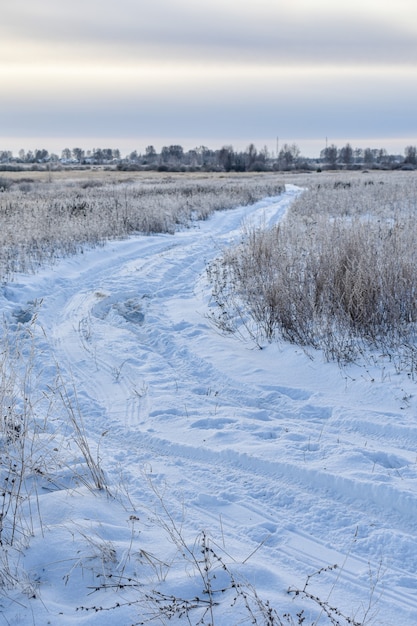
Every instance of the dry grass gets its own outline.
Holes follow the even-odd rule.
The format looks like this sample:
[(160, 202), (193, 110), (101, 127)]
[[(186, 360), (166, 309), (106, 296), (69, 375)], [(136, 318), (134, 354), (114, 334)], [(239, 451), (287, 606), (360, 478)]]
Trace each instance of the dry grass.
[[(0, 595), (6, 598), (10, 589), (19, 588), (30, 598), (36, 597), (39, 580), (32, 580), (24, 568), (23, 551), (30, 541), (36, 525), (44, 529), (38, 495), (44, 490), (77, 489), (85, 484), (98, 497), (109, 495), (97, 454), (92, 453), (77, 404), (76, 391), (66, 384), (57, 364), (44, 364), (38, 335), (43, 336), (43, 329), (37, 330), (35, 313), (31, 322), (17, 333), (6, 327), (0, 329), (0, 449), (2, 463), (0, 469)], [(19, 181), (27, 187), (20, 190), (16, 182), (0, 196), (2, 273), (11, 277), (15, 268), (26, 269), (112, 236), (131, 232), (133, 220), (136, 228), (169, 212), (163, 223), (173, 227), (182, 226), (195, 215), (203, 219), (213, 210), (255, 200), (259, 197), (279, 192), (275, 179), (248, 178), (242, 186), (242, 178), (217, 179), (210, 177), (209, 185), (194, 179), (179, 187), (178, 183), (159, 179), (158, 185), (138, 182), (112, 185), (88, 178), (82, 184), (72, 181), (68, 184)], [(166, 622), (177, 618), (183, 622), (199, 624), (221, 622), (226, 609), (232, 615), (235, 608), (253, 624), (282, 625), (302, 625), (306, 619), (302, 610), (294, 617), (288, 614), (281, 616), (268, 602), (261, 599), (254, 588), (238, 578), (238, 562), (229, 563), (230, 557), (204, 531), (192, 542), (186, 538), (161, 499), (162, 516), (158, 520), (175, 549), (175, 566), (144, 551), (141, 544), (134, 544), (133, 522), (139, 523), (139, 517), (131, 515), (132, 540), (127, 552), (119, 554), (111, 542), (84, 534), (89, 550), (77, 555), (75, 567), (94, 567), (94, 586), (89, 588), (89, 594), (100, 594), (98, 605), (76, 607), (85, 614), (116, 610), (125, 602), (139, 609), (137, 623), (141, 623), (145, 607), (150, 621)], [(239, 277), (241, 287), (250, 268), (270, 268), (271, 280), (274, 275), (274, 249), (270, 242), (279, 242), (278, 231), (249, 233), (249, 242), (253, 248), (253, 256), (244, 257), (251, 247), (242, 246), (244, 266), (236, 265), (236, 271), (247, 268)], [(351, 620), (309, 592), (310, 577), (302, 590), (290, 589), (289, 593), (309, 599), (314, 610), (324, 613), (329, 625), (360, 624)], [(198, 596), (168, 595), (158, 590), (165, 577), (178, 581), (178, 575), (195, 578)], [(153, 575), (147, 586), (135, 575), (137, 563)], [(50, 385), (46, 390), (38, 383), (43, 377), (42, 366), (49, 368)], [(101, 598), (105, 593), (115, 605), (103, 609)], [(248, 290), (256, 301), (258, 279)], [(149, 528), (156, 520), (154, 515), (152, 520), (145, 519), (141, 529)], [(74, 526), (69, 527), (71, 534), (83, 533)], [(230, 276), (228, 265), (224, 264), (226, 279)], [(261, 315), (263, 306), (260, 300), (257, 316)]]
[(269, 230), (258, 229), (245, 233), (242, 242), (237, 248), (226, 251), (209, 269), (214, 298), (218, 305), (217, 320), (226, 329), (237, 329), (243, 320), (253, 337), (272, 339), (279, 336), (294, 343), (323, 349), (328, 358), (344, 361), (352, 360), (366, 347), (377, 347), (391, 352), (407, 345), (408, 355), (414, 343), (417, 318), (417, 258), (415, 254), (417, 193), (416, 178), (390, 173), (377, 179), (328, 177), (319, 184), (315, 184), (294, 203), (284, 223)]
[(275, 177), (248, 175), (244, 176), (196, 175), (136, 175), (103, 170), (72, 172), (72, 178), (66, 178), (67, 172), (52, 172), (48, 183), (48, 173), (32, 172), (25, 176), (14, 174), (12, 181), (0, 195), (0, 280), (10, 280), (16, 272), (33, 271), (42, 264), (54, 262), (57, 258), (78, 252), (88, 245), (97, 245), (109, 239), (128, 236), (133, 233), (174, 233), (176, 229), (187, 227), (193, 219), (205, 219), (214, 211), (249, 204), (267, 195), (277, 195), (281, 188)]

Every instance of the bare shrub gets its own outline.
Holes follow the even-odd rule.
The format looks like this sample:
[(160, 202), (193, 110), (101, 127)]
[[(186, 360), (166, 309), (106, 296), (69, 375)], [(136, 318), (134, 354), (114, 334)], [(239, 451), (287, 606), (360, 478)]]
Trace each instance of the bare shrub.
[(3, 177), (0, 177), (0, 192), (2, 192), (6, 191), (10, 189), (13, 183), (13, 182), (11, 179)]

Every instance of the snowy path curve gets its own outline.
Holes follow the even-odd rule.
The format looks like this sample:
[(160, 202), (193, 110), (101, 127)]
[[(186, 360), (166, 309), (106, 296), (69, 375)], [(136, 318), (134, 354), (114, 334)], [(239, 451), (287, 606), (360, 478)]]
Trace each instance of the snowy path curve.
[(234, 338), (221, 336), (206, 319), (208, 291), (205, 281), (205, 263), (240, 237), (243, 224), (270, 225), (279, 221), (300, 190), (290, 185), (284, 194), (247, 207), (216, 213), (212, 218), (174, 236), (133, 237), (87, 252), (8, 290), (8, 303), (14, 307), (42, 297), (39, 318), (51, 350), (62, 371), (73, 380), (90, 438), (97, 441), (107, 431), (101, 443), (102, 464), (113, 480), (122, 469), (135, 499), (143, 497), (140, 476), (145, 466), (156, 485), (168, 484), (167, 503), (174, 511), (179, 501), (185, 502), (185, 525), (196, 532), (204, 528), (221, 539), (243, 559), (263, 543), (254, 556), (275, 578), (276, 584), (303, 584), (307, 574), (332, 563), (344, 564), (339, 577), (339, 603), (349, 608), (366, 604), (369, 593), (369, 569), (376, 571), (380, 563), (385, 571), (378, 624), (417, 624), (417, 450), (416, 406), (406, 380), (377, 380), (372, 372), (351, 368), (342, 373), (334, 364), (324, 364), (319, 354), (313, 360), (294, 346), (272, 345), (261, 351)]

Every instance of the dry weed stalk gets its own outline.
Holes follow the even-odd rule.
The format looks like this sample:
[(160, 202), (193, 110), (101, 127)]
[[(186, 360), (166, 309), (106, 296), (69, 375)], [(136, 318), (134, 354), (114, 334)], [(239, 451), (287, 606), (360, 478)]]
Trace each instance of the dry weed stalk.
[[(288, 590), (289, 594), (302, 600), (306, 609), (298, 608), (293, 612), (280, 612), (266, 600), (262, 599), (255, 587), (239, 574), (239, 569), (248, 559), (241, 563), (235, 560), (203, 529), (193, 541), (187, 539), (182, 516), (170, 511), (164, 498), (164, 492), (160, 492), (148, 475), (147, 480), (148, 487), (155, 497), (155, 508), (148, 522), (164, 531), (164, 537), (174, 548), (174, 557), (163, 563), (164, 574), (160, 576), (161, 561), (153, 554), (146, 553), (146, 559), (136, 544), (140, 535), (137, 531), (130, 545), (131, 555), (120, 560), (112, 544), (110, 556), (107, 543), (94, 541), (92, 545), (95, 554), (99, 553), (100, 572), (94, 575), (95, 583), (89, 587), (89, 595), (95, 594), (99, 598), (95, 604), (79, 606), (76, 611), (96, 613), (118, 610), (122, 607), (133, 607), (137, 613), (135, 624), (162, 623), (187, 624), (191, 626), (214, 626), (230, 618), (228, 623), (251, 624), (262, 626), (305, 626), (308, 618), (310, 624), (322, 623), (331, 626), (364, 626), (372, 618), (370, 614), (375, 605), (374, 594), (378, 580), (371, 579), (372, 584), (369, 605), (365, 611), (363, 619), (350, 617), (329, 602), (330, 592), (325, 600), (312, 590), (312, 583), (317, 575), (334, 570), (337, 566), (326, 567), (308, 577), (302, 590), (291, 586)], [(139, 570), (134, 573), (127, 572), (126, 561), (139, 563)], [(109, 602), (105, 594), (111, 590), (117, 594), (117, 600)], [(145, 582), (145, 571), (153, 572), (154, 576)], [(161, 537), (161, 549), (167, 550), (167, 546)], [(180, 581), (185, 577), (188, 581), (186, 589)], [(261, 545), (252, 552), (249, 558), (259, 549)], [(134, 521), (139, 523), (139, 519), (135, 514)], [(343, 570), (344, 563), (337, 571)]]

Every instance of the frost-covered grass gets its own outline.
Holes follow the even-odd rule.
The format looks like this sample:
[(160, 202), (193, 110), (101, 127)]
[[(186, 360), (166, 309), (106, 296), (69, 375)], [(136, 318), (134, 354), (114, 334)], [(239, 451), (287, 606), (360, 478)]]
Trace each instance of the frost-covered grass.
[[(70, 381), (64, 382), (57, 365), (43, 363), (41, 344), (36, 326), (36, 307), (26, 318), (20, 317), (17, 327), (2, 326), (0, 337), (0, 569), (0, 604), (10, 593), (17, 591), (25, 597), (35, 598), (37, 594), (37, 582), (25, 568), (22, 558), (33, 536), (39, 533), (43, 535), (45, 525), (49, 522), (43, 517), (40, 503), (42, 495), (65, 487), (75, 489), (80, 486), (92, 492), (106, 490), (105, 479), (97, 458), (93, 455), (85, 431), (82, 416), (78, 413), (75, 390), (70, 388)], [(48, 380), (47, 386), (40, 386), (40, 381), (46, 373)]]
[(414, 374), (417, 364), (415, 342), (417, 315), (417, 257), (415, 253), (415, 243), (417, 236), (417, 178), (391, 173), (386, 175), (376, 174), (352, 177), (336, 175), (315, 181), (291, 206), (284, 221), (271, 228), (249, 228), (240, 245), (228, 250), (209, 267), (214, 297), (221, 311), (216, 320), (225, 328), (234, 329), (244, 320), (253, 326), (252, 335), (271, 339), (278, 337), (305, 346), (323, 349), (328, 358), (344, 362), (354, 359), (368, 347), (403, 356)]
[(10, 280), (14, 273), (32, 271), (46, 263), (50, 263), (63, 256), (80, 252), (87, 246), (100, 244), (109, 239), (125, 237), (133, 233), (172, 233), (189, 225), (191, 220), (203, 220), (215, 211), (252, 203), (266, 196), (277, 195), (282, 188), (275, 178), (249, 175), (238, 178), (232, 176), (180, 177), (154, 176), (150, 178), (139, 176), (135, 178), (118, 178), (105, 171), (87, 178), (85, 174), (79, 179), (37, 177), (3, 178), (0, 183), (0, 280)]
[(416, 582), (417, 560), (415, 383), (406, 374), (396, 373), (386, 354), (383, 373), (371, 365), (338, 367), (287, 342), (263, 344), (263, 351), (219, 333), (207, 317), (212, 304), (205, 266), (224, 248), (240, 240), (242, 224), (277, 224), (300, 191), (290, 186), (283, 195), (230, 211), (219, 211), (193, 228), (180, 227), (174, 237), (167, 234), (110, 238), (102, 246), (86, 247), (83, 254), (68, 256), (31, 274), (18, 273), (0, 288), (3, 323), (0, 328), (0, 514), (0, 619), (4, 624), (129, 626), (135, 624), (236, 626), (241, 623), (268, 626), (414, 626), (417, 619)]

